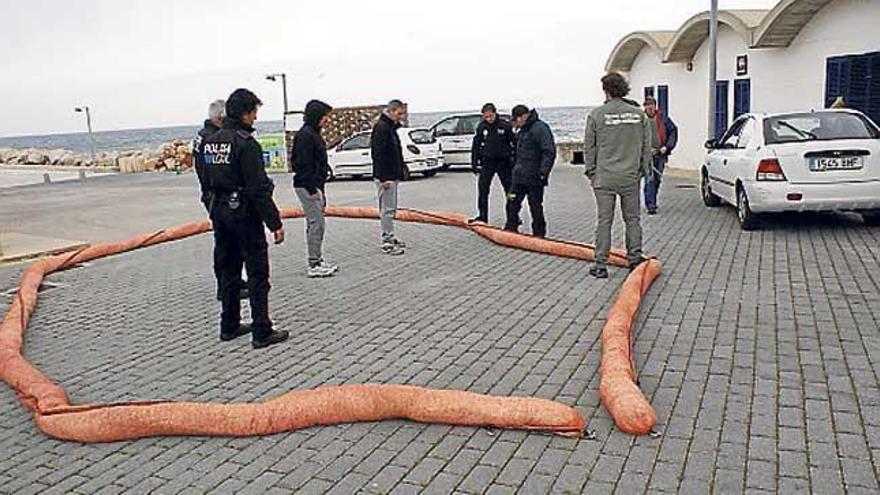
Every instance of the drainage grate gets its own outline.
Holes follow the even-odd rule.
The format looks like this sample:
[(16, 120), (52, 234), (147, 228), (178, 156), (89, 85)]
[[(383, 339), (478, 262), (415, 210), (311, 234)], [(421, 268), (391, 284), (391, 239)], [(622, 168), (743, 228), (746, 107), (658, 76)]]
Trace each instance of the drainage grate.
[[(38, 294), (43, 294), (50, 291), (64, 287), (60, 284), (49, 282), (42, 282), (38, 289)], [(19, 287), (14, 287), (3, 292), (3, 295), (9, 298), (13, 298), (18, 294)]]

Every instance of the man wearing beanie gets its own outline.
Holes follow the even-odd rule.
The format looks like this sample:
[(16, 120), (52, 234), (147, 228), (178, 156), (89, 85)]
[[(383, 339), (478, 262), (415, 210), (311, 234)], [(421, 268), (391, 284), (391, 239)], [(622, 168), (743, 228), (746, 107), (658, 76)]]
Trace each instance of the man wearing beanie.
[(524, 200), (528, 198), (532, 222), (532, 234), (537, 237), (546, 237), (546, 224), (543, 209), (544, 188), (549, 184), (549, 175), (556, 160), (556, 148), (552, 131), (546, 123), (540, 120), (537, 112), (523, 105), (518, 105), (512, 109), (513, 126), (519, 129), (517, 140), (511, 190), (508, 196), (506, 230), (516, 232), (521, 223), (520, 212)]
[(294, 138), (290, 161), (293, 165), (294, 173), (293, 181), (295, 192), (303, 208), (306, 222), (306, 231), (308, 262), (307, 277), (312, 278), (323, 278), (333, 276), (339, 267), (325, 263), (322, 253), (322, 247), (325, 229), (325, 221), (324, 210), (326, 206), (325, 183), (329, 173), (326, 145), (321, 135), (321, 130), (327, 119), (332, 107), (324, 102), (313, 100), (306, 105), (304, 113), (304, 124)]

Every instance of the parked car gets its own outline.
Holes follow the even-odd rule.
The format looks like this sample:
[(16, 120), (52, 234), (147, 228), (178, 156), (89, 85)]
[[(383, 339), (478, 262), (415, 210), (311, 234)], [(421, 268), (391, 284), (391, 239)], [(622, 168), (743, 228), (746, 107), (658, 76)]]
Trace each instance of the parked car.
[(736, 207), (740, 225), (745, 231), (758, 228), (761, 214), (788, 211), (853, 211), (861, 213), (866, 223), (873, 225), (880, 223), (880, 128), (863, 114), (853, 110), (824, 110), (820, 111), (768, 115), (764, 114), (747, 114), (738, 118), (721, 139), (707, 141), (708, 158), (701, 172), (701, 195), (706, 206), (713, 207), (725, 202)]
[[(439, 141), (446, 163), (444, 168), (459, 167), (471, 167), (471, 149), (476, 130), (482, 118), (481, 113), (470, 113), (453, 115), (444, 118), (432, 125), (430, 129), (435, 137)], [(500, 118), (510, 121), (510, 116), (506, 114), (499, 114)]]
[[(430, 130), (425, 129), (399, 128), (398, 133), (401, 143), (405, 165), (404, 177), (406, 181), (414, 173), (418, 173), (426, 177), (430, 177), (437, 174), (444, 166), (444, 158), (439, 145)], [(371, 131), (365, 131), (354, 135), (344, 140), (333, 149), (328, 151), (328, 160), (330, 167), (330, 179), (346, 176), (357, 178), (372, 175), (371, 140)]]

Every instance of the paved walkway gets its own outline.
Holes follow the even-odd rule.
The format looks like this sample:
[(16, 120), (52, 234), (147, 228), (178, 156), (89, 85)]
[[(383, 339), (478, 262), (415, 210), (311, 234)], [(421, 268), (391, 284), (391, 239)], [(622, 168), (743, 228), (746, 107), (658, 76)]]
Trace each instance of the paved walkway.
[[(608, 281), (590, 280), (585, 263), (496, 247), (464, 231), (443, 227), (399, 224), (400, 236), (412, 246), (403, 259), (380, 256), (376, 222), (329, 219), (326, 252), (343, 269), (334, 280), (306, 280), (302, 221), (287, 222), (288, 243), (272, 250), (273, 289), (270, 302), (275, 322), (295, 335), (289, 343), (256, 353), (246, 341), (219, 343), (210, 259), (211, 239), (206, 235), (108, 259), (49, 278), (61, 286), (43, 294), (25, 346), (27, 357), (65, 387), (75, 403), (152, 399), (250, 401), (321, 384), (372, 382), (405, 383), (482, 392), (545, 397), (576, 405), (587, 417), (598, 439), (580, 441), (530, 433), (416, 424), (398, 421), (319, 428), (260, 438), (162, 438), (106, 445), (61, 444), (40, 434), (11, 391), (0, 386), (0, 492), (133, 493), (325, 493), (535, 493), (756, 492), (877, 493), (880, 460), (880, 229), (864, 227), (854, 215), (779, 216), (757, 233), (740, 232), (732, 209), (705, 209), (687, 180), (666, 180), (660, 216), (644, 218), (647, 250), (664, 260), (665, 272), (648, 294), (637, 323), (635, 349), (642, 387), (659, 414), (661, 438), (634, 438), (616, 431), (598, 399), (599, 330), (625, 273), (616, 269)], [(53, 229), (57, 236), (103, 241), (200, 217), (192, 176), (149, 174), (0, 192), (0, 225), (14, 218), (20, 231)], [(577, 169), (562, 166), (553, 176), (547, 203), (551, 236), (591, 241), (595, 205)], [(471, 213), (475, 186), (470, 173), (455, 173), (402, 185), (403, 206)], [(372, 183), (348, 181), (329, 185), (330, 203), (373, 205)], [(20, 267), (0, 268), (0, 288), (13, 287)], [(281, 203), (294, 204), (287, 177), (276, 177)], [(501, 196), (493, 197), (493, 222), (501, 223)], [(614, 244), (623, 244), (618, 224)]]

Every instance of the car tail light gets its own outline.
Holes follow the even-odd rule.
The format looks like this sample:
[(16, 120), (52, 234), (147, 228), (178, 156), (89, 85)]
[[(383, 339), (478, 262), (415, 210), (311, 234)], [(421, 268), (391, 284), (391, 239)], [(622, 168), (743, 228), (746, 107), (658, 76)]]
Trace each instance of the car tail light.
[(785, 181), (787, 180), (779, 162), (777, 159), (767, 159), (759, 161), (757, 175), (757, 181)]
[(407, 145), (407, 149), (412, 153), (416, 155), (419, 155), (421, 152), (421, 150), (416, 146), (412, 144), (408, 144), (410, 145)]

